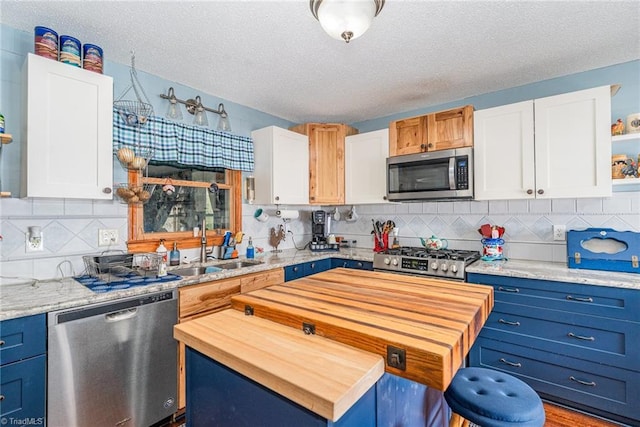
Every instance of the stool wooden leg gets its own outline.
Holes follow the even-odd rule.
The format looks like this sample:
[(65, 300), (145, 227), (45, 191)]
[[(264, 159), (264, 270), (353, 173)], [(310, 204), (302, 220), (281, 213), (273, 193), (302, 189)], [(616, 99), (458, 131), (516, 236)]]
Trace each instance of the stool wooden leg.
[(449, 427), (469, 427), (469, 421), (457, 414), (452, 412), (452, 415), (450, 420)]

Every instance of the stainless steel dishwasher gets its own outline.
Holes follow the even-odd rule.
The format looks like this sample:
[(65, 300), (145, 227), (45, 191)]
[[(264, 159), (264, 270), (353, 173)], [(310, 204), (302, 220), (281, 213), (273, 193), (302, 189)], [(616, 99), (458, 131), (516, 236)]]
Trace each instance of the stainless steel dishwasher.
[(48, 313), (48, 338), (47, 425), (71, 427), (97, 426), (147, 427), (173, 414), (176, 410), (177, 382), (177, 343), (173, 338), (173, 327), (177, 320), (177, 308), (176, 291), (174, 290)]

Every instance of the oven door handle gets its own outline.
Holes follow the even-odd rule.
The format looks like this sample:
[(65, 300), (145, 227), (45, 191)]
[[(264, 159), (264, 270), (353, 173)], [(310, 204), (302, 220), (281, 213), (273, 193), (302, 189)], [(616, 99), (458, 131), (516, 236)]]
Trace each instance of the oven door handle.
[(455, 180), (455, 164), (456, 160), (455, 157), (450, 157), (449, 160), (449, 170), (448, 168), (449, 177), (450, 189), (452, 190), (456, 190), (457, 186)]

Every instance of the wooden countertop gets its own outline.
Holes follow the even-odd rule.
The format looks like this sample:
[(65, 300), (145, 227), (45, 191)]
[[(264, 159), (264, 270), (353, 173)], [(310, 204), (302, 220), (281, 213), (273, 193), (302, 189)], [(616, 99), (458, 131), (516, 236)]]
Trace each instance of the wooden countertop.
[(226, 310), (179, 324), (174, 327), (174, 337), (188, 346), (278, 393), (329, 420), (336, 421), (384, 375), (384, 362), (381, 357), (316, 335), (305, 335), (302, 331), (254, 316), (247, 316), (237, 310)]
[[(233, 309), (245, 311), (245, 306), (252, 307), (254, 316), (265, 318), (301, 330), (304, 322), (315, 324), (315, 334), (380, 355), (386, 360), (386, 371), (443, 391), (447, 388), (493, 308), (493, 290), (490, 286), (473, 285), (457, 282), (396, 274), (338, 268), (289, 282), (233, 297), (232, 302)], [(396, 351), (388, 345), (405, 350), (405, 370), (388, 365)]]

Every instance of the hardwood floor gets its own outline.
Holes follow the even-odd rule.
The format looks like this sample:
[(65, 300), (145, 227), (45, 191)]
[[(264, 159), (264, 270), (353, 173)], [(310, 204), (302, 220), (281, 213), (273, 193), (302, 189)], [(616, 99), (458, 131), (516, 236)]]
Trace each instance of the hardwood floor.
[(545, 427), (615, 427), (621, 425), (605, 421), (598, 418), (592, 417), (579, 412), (572, 411), (562, 407), (547, 403), (544, 403), (546, 419)]
[[(620, 425), (612, 423), (593, 417), (548, 403), (544, 403), (546, 418), (545, 427), (616, 427)], [(166, 427), (182, 427), (186, 420), (182, 418), (175, 422), (167, 425)]]

